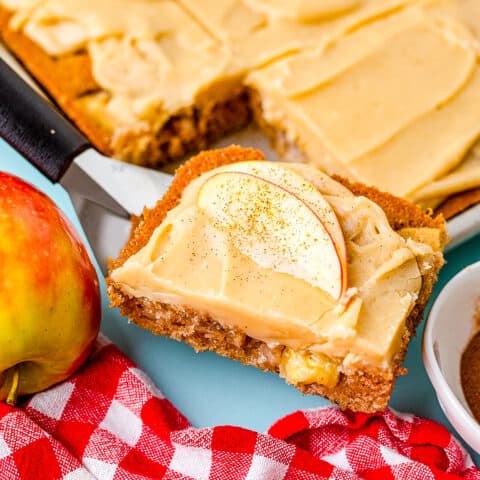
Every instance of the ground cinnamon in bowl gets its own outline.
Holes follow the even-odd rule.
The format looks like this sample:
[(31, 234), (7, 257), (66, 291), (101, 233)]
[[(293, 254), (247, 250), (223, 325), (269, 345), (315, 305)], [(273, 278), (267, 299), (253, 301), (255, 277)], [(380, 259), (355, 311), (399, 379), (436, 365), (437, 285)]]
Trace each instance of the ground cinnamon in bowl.
[[(470, 340), (465, 350), (462, 355), (460, 368), (461, 370), (461, 382), (465, 398), (475, 419), (480, 423), (480, 331), (478, 331)], [(476, 312), (476, 323), (480, 328), (480, 303), (479, 301)]]

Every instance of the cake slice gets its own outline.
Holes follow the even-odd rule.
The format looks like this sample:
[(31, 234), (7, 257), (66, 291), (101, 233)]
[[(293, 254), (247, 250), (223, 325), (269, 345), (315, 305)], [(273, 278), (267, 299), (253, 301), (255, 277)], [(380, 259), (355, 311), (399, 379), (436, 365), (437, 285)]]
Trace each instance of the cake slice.
[(406, 372), (402, 364), (410, 339), (414, 334), (443, 262), (442, 250), (446, 237), (443, 217), (433, 218), (412, 204), (372, 188), (328, 176), (313, 166), (265, 161), (261, 151), (234, 147), (203, 152), (179, 168), (169, 190), (152, 210), (146, 209), (132, 231), (131, 237), (118, 259), (112, 262), (108, 289), (112, 304), (132, 321), (154, 333), (186, 342), (198, 351), (208, 350), (259, 368), (278, 373), (302, 392), (324, 396), (346, 409), (368, 412), (382, 411), (387, 405), (396, 377)]

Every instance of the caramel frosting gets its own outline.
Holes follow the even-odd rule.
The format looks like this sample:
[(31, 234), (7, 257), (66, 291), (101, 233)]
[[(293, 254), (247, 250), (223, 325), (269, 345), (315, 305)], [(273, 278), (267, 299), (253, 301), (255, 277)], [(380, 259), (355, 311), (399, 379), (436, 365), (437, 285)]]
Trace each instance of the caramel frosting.
[(174, 112), (182, 108), (191, 106), (197, 93), (219, 79), (230, 74), (231, 70), (229, 66), (231, 55), (227, 48), (219, 43), (185, 12), (177, 3), (167, 0), (104, 0), (97, 2), (90, 0), (40, 0), (28, 2), (11, 0), (1, 0), (2, 5), (17, 12), (11, 19), (11, 27), (21, 30), (52, 56), (59, 56), (80, 50), (87, 50), (91, 58), (93, 75), (98, 83), (109, 95), (105, 107), (112, 120), (122, 125), (130, 125), (147, 120), (153, 122), (158, 129)]
[(306, 49), (321, 47), (349, 30), (357, 28), (372, 19), (389, 13), (410, 2), (407, 0), (331, 0), (327, 1), (283, 0), (221, 0), (212, 2), (211, 0), (179, 0), (192, 15), (197, 20), (213, 35), (229, 47), (237, 61), (240, 69), (250, 70), (267, 64), (275, 60)]
[(171, 116), (206, 101), (225, 101), (238, 85), (247, 84), (259, 93), (265, 120), (285, 132), (288, 141), (297, 146), (305, 160), (315, 162), (328, 173), (335, 173), (378, 187), (427, 207), (434, 207), (451, 195), (480, 185), (480, 166), (473, 148), (480, 134), (480, 68), (477, 61), (480, 48), (480, 2), (474, 0), (104, 0), (0, 0), (0, 4), (14, 12), (9, 26), (23, 32), (52, 56), (61, 56), (85, 49), (91, 58), (92, 72), (101, 90), (84, 98), (82, 104), (94, 116), (111, 127), (114, 139), (129, 131), (157, 132)]
[[(400, 0), (387, 0), (380, 5), (373, 0), (366, 2), (331, 1), (319, 8), (304, 2), (296, 2), (294, 20), (280, 13), (290, 12), (287, 4), (272, 7), (268, 2), (248, 3), (232, 0), (217, 2), (204, 1), (142, 0), (104, 0), (100, 2), (89, 0), (0, 0), (0, 4), (15, 12), (10, 23), (11, 27), (22, 31), (53, 57), (84, 49), (88, 50), (92, 63), (93, 76), (109, 98), (96, 96), (110, 117), (110, 123), (132, 126), (147, 124), (158, 130), (173, 113), (190, 106), (210, 87), (214, 93), (219, 82), (244, 75), (247, 71), (284, 55), (327, 40), (332, 35), (404, 3)], [(328, 18), (344, 12), (346, 17), (325, 22)], [(307, 16), (311, 23), (303, 23)]]
[(381, 19), (338, 39), (327, 47), (292, 56), (251, 74), (246, 81), (260, 92), (265, 119), (285, 129), (287, 136), (303, 150), (308, 158), (316, 162), (329, 173), (338, 173), (427, 206), (434, 206), (453, 193), (478, 186), (480, 172), (479, 163), (466, 154), (480, 135), (480, 72), (477, 62), (477, 41), (471, 30), (452, 16), (447, 17), (438, 10), (415, 6)]
[[(422, 256), (432, 254), (432, 248), (427, 244), (406, 240), (391, 228), (383, 211), (379, 206), (364, 197), (354, 195), (347, 189), (314, 167), (309, 165), (266, 162), (278, 178), (286, 172), (294, 172), (300, 180), (295, 196), (299, 198), (313, 188), (322, 195), (337, 217), (345, 242), (348, 288), (342, 300), (337, 300), (309, 279), (296, 261), (286, 266), (279, 261), (267, 268), (264, 258), (238, 246), (234, 236), (247, 230), (228, 230), (219, 225), (222, 213), (201, 208), (201, 196), (207, 184), (216, 185), (210, 180), (226, 173), (249, 171), (248, 161), (214, 169), (192, 181), (184, 191), (180, 203), (170, 211), (144, 247), (111, 273), (112, 280), (127, 294), (170, 304), (185, 305), (206, 313), (225, 327), (233, 327), (252, 337), (268, 343), (286, 345), (290, 360), (296, 354), (325, 358), (344, 369), (364, 364), (387, 368), (398, 348), (405, 326), (405, 321), (415, 304), (422, 282), (419, 266)], [(263, 199), (270, 208), (264, 224), (265, 230), (284, 221), (271, 196)], [(284, 243), (272, 242), (263, 252), (265, 259), (274, 255), (289, 255)], [(298, 248), (308, 235), (292, 236), (285, 227), (287, 239), (293, 248)], [(219, 189), (209, 193), (212, 206), (223, 197)], [(299, 371), (291, 368), (282, 372), (294, 382)], [(318, 269), (322, 266), (320, 262), (311, 268)], [(245, 198), (238, 196), (237, 201), (242, 202)]]

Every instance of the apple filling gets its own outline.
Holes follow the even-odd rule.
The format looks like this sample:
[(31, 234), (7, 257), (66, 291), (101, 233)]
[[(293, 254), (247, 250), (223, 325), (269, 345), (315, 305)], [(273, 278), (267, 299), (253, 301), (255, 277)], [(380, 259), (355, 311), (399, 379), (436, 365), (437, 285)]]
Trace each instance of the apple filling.
[(112, 272), (112, 278), (126, 294), (168, 304), (185, 305), (209, 315), (226, 328), (233, 328), (270, 345), (284, 345), (279, 373), (292, 383), (318, 383), (331, 388), (337, 383), (340, 372), (367, 366), (387, 368), (398, 350), (405, 327), (405, 321), (415, 304), (422, 282), (417, 256), (432, 250), (428, 245), (404, 239), (391, 228), (383, 210), (365, 197), (357, 196), (313, 166), (257, 161), (247, 161), (220, 167), (198, 177), (185, 188), (180, 203), (170, 211), (143, 248)]

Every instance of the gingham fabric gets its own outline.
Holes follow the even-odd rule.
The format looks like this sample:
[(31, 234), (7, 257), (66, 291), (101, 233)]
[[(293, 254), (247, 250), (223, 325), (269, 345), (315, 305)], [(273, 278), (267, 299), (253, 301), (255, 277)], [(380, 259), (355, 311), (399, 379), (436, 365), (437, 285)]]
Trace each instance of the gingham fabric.
[(287, 479), (306, 480), (314, 479), (349, 480), (358, 478), (373, 479), (480, 479), (480, 473), (466, 453), (445, 428), (437, 423), (410, 415), (401, 415), (390, 410), (378, 415), (343, 413), (334, 407), (296, 412), (279, 420), (264, 434), (233, 426), (195, 429), (155, 387), (149, 378), (111, 344), (102, 344), (81, 371), (69, 380), (45, 392), (33, 396), (26, 404), (16, 408), (0, 403), (0, 480), (115, 479), (179, 479), (216, 480), (256, 479), (275, 480)]

